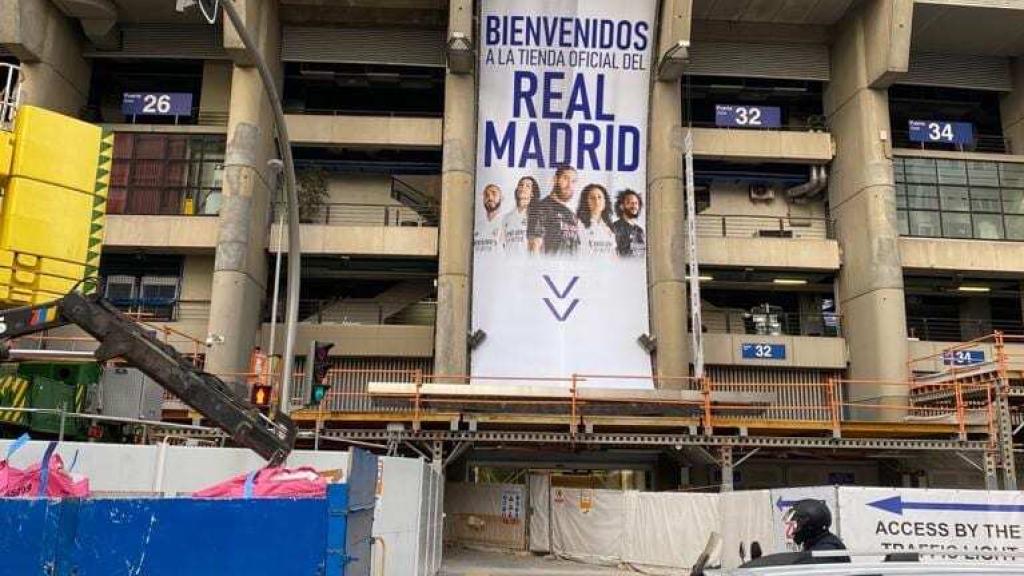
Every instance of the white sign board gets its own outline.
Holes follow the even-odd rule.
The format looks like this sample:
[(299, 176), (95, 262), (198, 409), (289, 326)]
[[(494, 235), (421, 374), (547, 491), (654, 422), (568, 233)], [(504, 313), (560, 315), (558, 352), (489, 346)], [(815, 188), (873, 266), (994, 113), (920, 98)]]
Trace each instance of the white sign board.
[(799, 547), (787, 539), (783, 518), (785, 514), (796, 502), (806, 499), (820, 500), (826, 504), (832, 515), (832, 531), (835, 532), (839, 523), (838, 518), (840, 514), (837, 495), (836, 486), (815, 486), (808, 487), (777, 489), (771, 490), (772, 517), (772, 538), (770, 547), (766, 547), (765, 543), (761, 543), (764, 554), (781, 552), (798, 551)]
[(482, 0), (480, 15), (479, 110), (475, 203), (472, 325), (487, 336), (472, 352), (472, 376), (567, 377), (573, 373), (633, 375), (628, 379), (587, 379), (581, 386), (650, 387), (651, 368), (650, 355), (636, 342), (639, 336), (649, 333), (646, 260), (646, 158), (649, 86), (656, 2), (652, 0)]
[(1018, 552), (1024, 550), (1024, 493), (1008, 491), (898, 489), (841, 487), (839, 491), (840, 535), (849, 549), (860, 550), (911, 551), (949, 551), (948, 555), (922, 557), (926, 560), (987, 560), (1004, 557), (998, 552)]

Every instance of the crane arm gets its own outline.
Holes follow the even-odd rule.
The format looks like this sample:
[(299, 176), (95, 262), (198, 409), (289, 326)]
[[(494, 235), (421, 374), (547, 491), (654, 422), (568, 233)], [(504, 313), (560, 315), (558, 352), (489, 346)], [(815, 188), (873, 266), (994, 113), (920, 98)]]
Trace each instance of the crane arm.
[(96, 359), (101, 362), (116, 358), (124, 359), (225, 431), (237, 444), (250, 448), (273, 465), (283, 464), (294, 444), (298, 430), (292, 420), (282, 413), (272, 420), (261, 413), (247, 401), (238, 397), (217, 377), (199, 370), (172, 347), (161, 342), (102, 298), (72, 292), (54, 302), (0, 311), (0, 358), (7, 357), (8, 340), (67, 324), (76, 324), (101, 344), (95, 352)]

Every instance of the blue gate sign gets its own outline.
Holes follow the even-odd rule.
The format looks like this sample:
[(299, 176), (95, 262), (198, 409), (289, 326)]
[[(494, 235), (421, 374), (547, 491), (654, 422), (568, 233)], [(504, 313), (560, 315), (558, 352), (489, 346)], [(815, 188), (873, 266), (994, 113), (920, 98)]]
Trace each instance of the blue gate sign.
[(786, 348), (784, 344), (766, 343), (743, 343), (741, 346), (741, 355), (743, 359), (770, 360), (786, 360)]
[(973, 124), (964, 122), (909, 120), (909, 137), (912, 142), (932, 143), (936, 142), (965, 145), (974, 141)]
[(961, 366), (965, 366), (983, 363), (985, 362), (985, 354), (984, 350), (976, 350), (965, 350), (947, 351), (943, 353), (942, 357), (944, 365)]
[(192, 103), (193, 97), (191, 93), (123, 93), (122, 113), (129, 116), (142, 115), (173, 116), (190, 116), (192, 112)]
[(764, 128), (777, 128), (781, 126), (781, 107), (766, 106), (728, 105), (717, 104), (716, 107), (715, 124), (719, 127)]

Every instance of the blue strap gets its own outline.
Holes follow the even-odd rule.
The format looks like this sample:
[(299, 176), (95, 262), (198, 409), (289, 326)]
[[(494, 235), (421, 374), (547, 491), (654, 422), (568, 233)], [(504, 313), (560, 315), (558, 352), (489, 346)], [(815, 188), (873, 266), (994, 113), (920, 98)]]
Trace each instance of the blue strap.
[(253, 471), (246, 475), (243, 491), (243, 498), (248, 499), (252, 499), (254, 492), (254, 482), (257, 475), (259, 471)]
[(73, 459), (70, 465), (67, 469), (68, 474), (69, 473), (73, 472), (74, 469), (77, 463), (80, 451), (76, 449), (75, 453), (74, 454)]
[(30, 436), (28, 432), (25, 432), (18, 438), (10, 444), (8, 448), (6, 453), (5, 460), (8, 460), (30, 440)]
[(51, 457), (57, 446), (57, 442), (52, 440), (49, 444), (43, 456), (40, 471), (41, 477), (38, 497), (46, 497), (49, 478), (49, 464)]

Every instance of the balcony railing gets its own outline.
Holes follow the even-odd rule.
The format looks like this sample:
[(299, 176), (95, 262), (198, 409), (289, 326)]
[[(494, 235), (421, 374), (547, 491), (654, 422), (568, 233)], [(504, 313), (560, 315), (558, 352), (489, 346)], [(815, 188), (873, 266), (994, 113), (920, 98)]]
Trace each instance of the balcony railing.
[(825, 218), (711, 214), (702, 212), (697, 219), (697, 234), (701, 237), (744, 238), (826, 239), (834, 239), (834, 233), (831, 221)]
[(896, 129), (893, 133), (893, 146), (899, 148), (908, 148), (926, 150), (946, 150), (966, 152), (1012, 153), (1010, 141), (1002, 135), (996, 134), (977, 134), (973, 143), (966, 145), (961, 145), (939, 142), (931, 142), (927, 143), (911, 141), (909, 131)]
[(907, 329), (908, 337), (926, 341), (955, 342), (966, 341), (998, 331), (1008, 335), (1024, 335), (1024, 321), (1011, 319), (974, 319), (907, 317)]
[(810, 336), (815, 337), (836, 337), (841, 336), (840, 316), (834, 314), (825, 314), (815, 315), (783, 312), (776, 315), (779, 325), (777, 330), (759, 331), (750, 317), (744, 312), (739, 310), (705, 309), (702, 313), (703, 328), (706, 333), (724, 333), (748, 335)]
[[(414, 302), (406, 302), (308, 299), (299, 299), (299, 322), (320, 324), (371, 325), (391, 324), (396, 325), (433, 325), (436, 317), (436, 302), (429, 300)], [(278, 307), (278, 322), (283, 321), (285, 306), (283, 301)]]
[[(322, 205), (315, 215), (301, 219), (303, 223), (336, 226), (376, 226), (431, 227), (437, 225), (437, 213), (431, 208), (416, 209), (400, 204), (342, 203), (329, 203)], [(277, 220), (285, 206), (283, 203), (274, 203), (274, 219)]]

